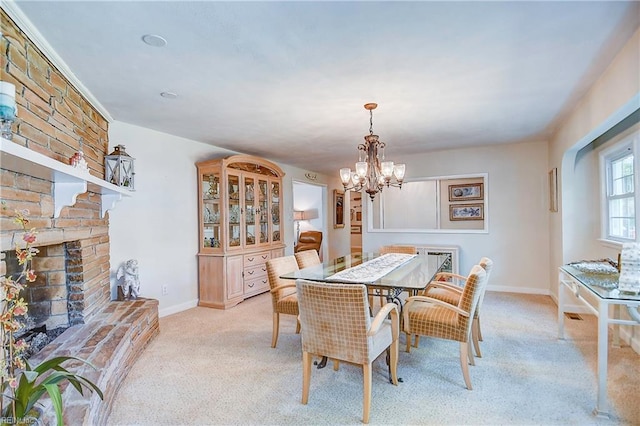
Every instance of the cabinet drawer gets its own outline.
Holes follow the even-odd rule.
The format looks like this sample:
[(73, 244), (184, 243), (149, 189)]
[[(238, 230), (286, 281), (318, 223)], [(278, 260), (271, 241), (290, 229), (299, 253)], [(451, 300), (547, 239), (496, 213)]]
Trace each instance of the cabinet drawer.
[(244, 283), (244, 290), (245, 296), (249, 296), (269, 290), (268, 278), (265, 276), (260, 277), (253, 279), (249, 279), (245, 278)]
[(267, 276), (267, 269), (266, 264), (260, 264), (262, 265), (252, 266), (244, 269), (244, 277), (245, 281), (259, 278)]
[(271, 257), (270, 252), (259, 252), (252, 254), (244, 255), (244, 266), (245, 268), (266, 263)]

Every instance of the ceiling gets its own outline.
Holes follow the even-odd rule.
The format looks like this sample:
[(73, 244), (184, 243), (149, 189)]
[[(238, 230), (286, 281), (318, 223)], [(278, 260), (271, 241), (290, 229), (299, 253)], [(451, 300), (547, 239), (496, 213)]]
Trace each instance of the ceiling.
[[(479, 145), (545, 140), (566, 111), (570, 111), (640, 24), (640, 4), (634, 1), (548, 2), (354, 2), (78, 1), (45, 1), (14, 2), (83, 84), (116, 121), (125, 122), (244, 153), (254, 154), (312, 171), (337, 175), (338, 168), (353, 165), (357, 158), (356, 146), (369, 131), (369, 113), (362, 106), (369, 101), (380, 104), (373, 114), (373, 129), (387, 145), (386, 153), (389, 160), (407, 159), (412, 153)], [(168, 43), (163, 47), (152, 47), (141, 41), (144, 34), (161, 35)], [(160, 92), (175, 92), (176, 99), (161, 98)]]

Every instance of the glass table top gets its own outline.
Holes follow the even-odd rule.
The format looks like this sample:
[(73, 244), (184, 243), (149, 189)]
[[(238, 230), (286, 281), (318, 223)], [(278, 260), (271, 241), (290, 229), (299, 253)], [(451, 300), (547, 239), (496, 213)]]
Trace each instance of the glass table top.
[(640, 294), (636, 294), (619, 291), (618, 286), (619, 273), (613, 261), (606, 259), (594, 260), (574, 262), (561, 266), (560, 269), (570, 275), (581, 283), (597, 296), (606, 299), (612, 299), (640, 301)]
[[(409, 290), (423, 289), (434, 277), (440, 270), (448, 256), (444, 255), (418, 255), (393, 270), (378, 280), (362, 283), (369, 286), (392, 288), (403, 288)], [(381, 255), (377, 253), (362, 253), (364, 254), (349, 255), (337, 258), (322, 264), (281, 275), (281, 279), (302, 279), (325, 282), (340, 282), (330, 279), (332, 275), (374, 259)]]

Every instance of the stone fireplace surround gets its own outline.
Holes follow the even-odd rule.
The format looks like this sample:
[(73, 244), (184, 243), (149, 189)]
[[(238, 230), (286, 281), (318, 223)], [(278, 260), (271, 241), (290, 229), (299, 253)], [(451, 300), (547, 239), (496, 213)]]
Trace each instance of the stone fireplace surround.
[[(75, 356), (90, 361), (96, 368), (80, 365), (68, 365), (70, 369), (84, 375), (98, 385), (104, 393), (104, 402), (94, 394), (82, 396), (70, 385), (63, 392), (65, 424), (106, 424), (112, 400), (120, 384), (145, 346), (158, 332), (158, 301), (146, 299), (121, 302), (111, 301), (109, 223), (106, 212), (111, 206), (101, 184), (104, 174), (104, 156), (109, 152), (108, 121), (42, 51), (25, 33), (3, 7), (0, 11), (0, 50), (2, 54), (2, 80), (15, 84), (18, 118), (13, 125), (13, 141), (1, 140), (0, 193), (4, 208), (0, 210), (0, 253), (13, 250), (22, 237), (22, 230), (13, 220), (14, 210), (28, 210), (29, 227), (37, 230), (37, 246), (48, 247), (62, 244), (73, 245), (83, 259), (74, 268), (74, 322), (78, 321), (30, 360), (32, 365), (43, 359), (59, 355)], [(6, 155), (5, 148), (13, 152), (16, 145), (45, 156), (50, 163), (66, 165), (75, 152), (82, 150), (88, 163), (90, 176), (86, 178), (87, 187), (62, 208), (57, 201), (60, 189), (68, 184), (65, 177), (62, 186), (54, 184), (55, 179), (15, 167), (15, 158)], [(55, 424), (50, 402), (43, 400), (43, 424)], [(0, 273), (6, 275), (5, 258), (0, 258)]]

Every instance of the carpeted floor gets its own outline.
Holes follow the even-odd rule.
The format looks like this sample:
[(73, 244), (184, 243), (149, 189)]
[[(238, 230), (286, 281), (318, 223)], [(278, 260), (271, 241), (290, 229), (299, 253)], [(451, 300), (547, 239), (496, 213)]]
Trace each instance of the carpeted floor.
[[(406, 353), (402, 334), (398, 372), (405, 381), (397, 386), (389, 385), (384, 356), (374, 362), (370, 424), (427, 425), (640, 425), (640, 356), (628, 347), (610, 348), (609, 373), (609, 396), (614, 419), (608, 420), (592, 416), (596, 395), (596, 322), (594, 317), (582, 315), (583, 320), (566, 320), (567, 340), (557, 340), (556, 306), (549, 297), (489, 292), (486, 296), (482, 312), (484, 342), (480, 343), (484, 355), (470, 368), (473, 391), (466, 390), (458, 359), (458, 343), (422, 337), (419, 348)], [(199, 425), (362, 424), (362, 376), (359, 367), (343, 364), (337, 373), (330, 367), (321, 370), (313, 369), (308, 406), (300, 403), (302, 380), (300, 338), (295, 332), (295, 318), (282, 315), (280, 336), (277, 349), (270, 348), (272, 320), (270, 295), (262, 294), (226, 311), (204, 308), (195, 308), (161, 319), (161, 333), (145, 351), (121, 386), (108, 425)]]

